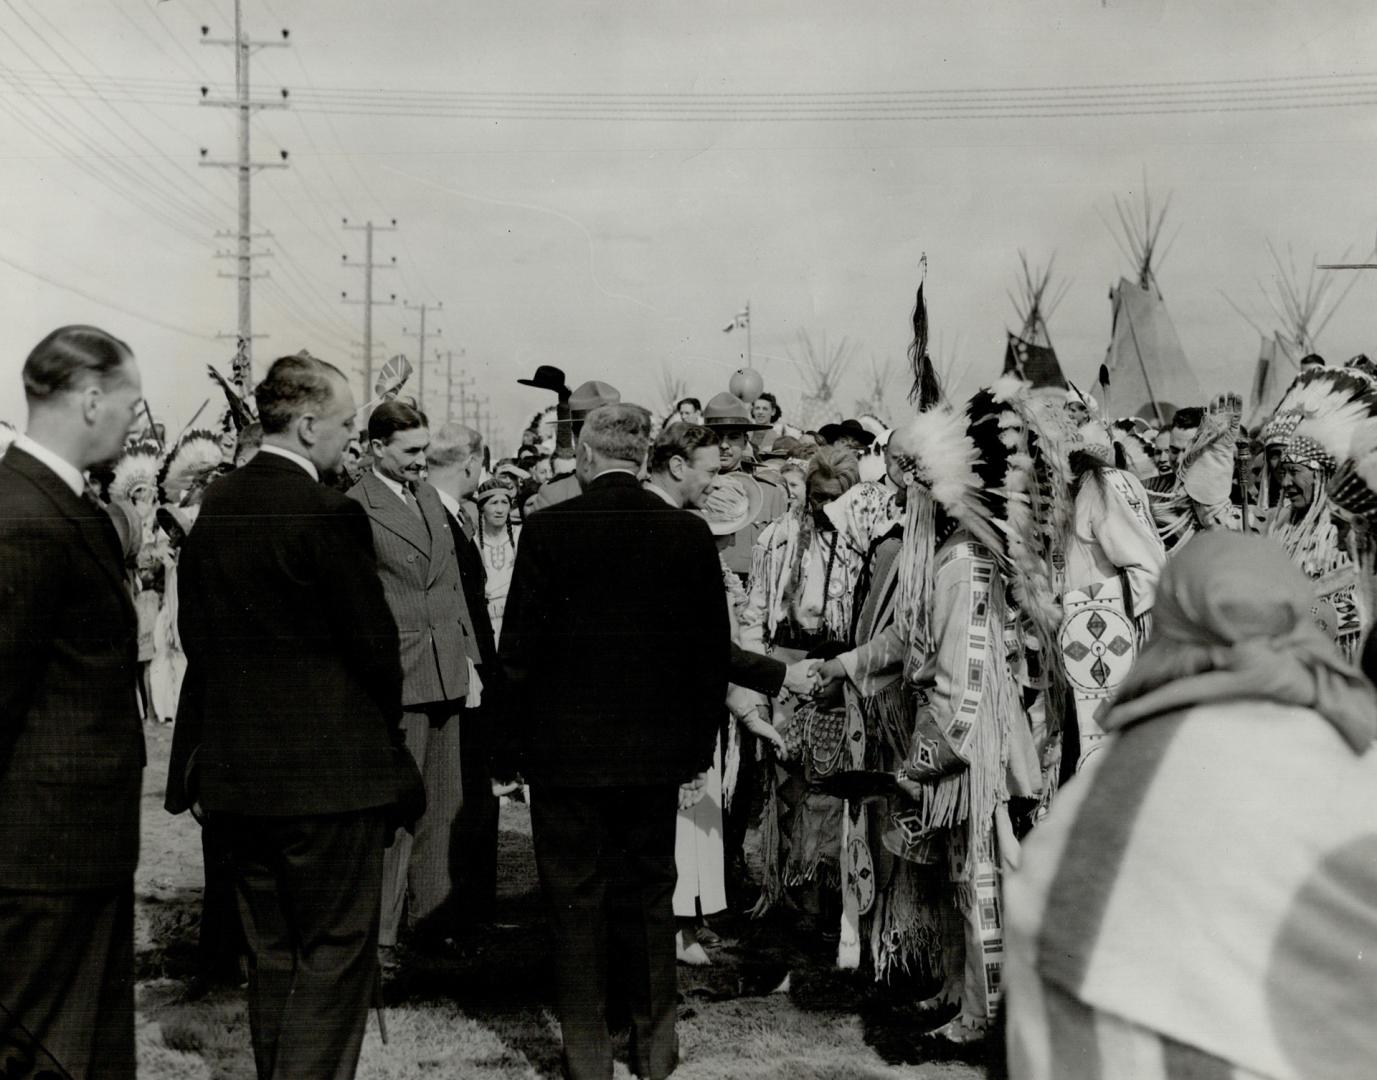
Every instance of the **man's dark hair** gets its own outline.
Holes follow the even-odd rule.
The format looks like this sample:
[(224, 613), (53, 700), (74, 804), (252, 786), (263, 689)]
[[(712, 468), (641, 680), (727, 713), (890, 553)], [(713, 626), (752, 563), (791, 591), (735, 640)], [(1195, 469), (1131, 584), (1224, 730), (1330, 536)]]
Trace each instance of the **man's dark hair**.
[(335, 394), (331, 377), (347, 381), (343, 373), (334, 365), (305, 354), (298, 354), (279, 358), (273, 362), (267, 374), (254, 390), (259, 420), (266, 436), (284, 433), (292, 422), (307, 411), (326, 409)]
[(702, 412), (702, 405), (698, 398), (691, 397), (687, 397), (675, 402), (674, 411), (676, 416), (683, 405), (688, 404), (692, 406), (695, 412)]
[(652, 473), (665, 470), (673, 457), (682, 457), (687, 462), (691, 462), (693, 454), (700, 449), (719, 446), (720, 438), (711, 428), (701, 425), (676, 422), (665, 427), (656, 439), (650, 452), (649, 469)]
[(763, 391), (758, 395), (757, 400), (764, 400), (769, 402), (771, 406), (771, 423), (778, 422), (782, 417), (783, 413), (775, 395), (767, 391)]
[(104, 331), (90, 325), (70, 325), (54, 330), (35, 346), (26, 359), (22, 375), (27, 400), (31, 402), (45, 401), (76, 387), (79, 379), (85, 373), (92, 374), (102, 381), (133, 355), (128, 345)]
[(368, 423), (368, 437), (370, 441), (376, 439), (387, 444), (395, 433), (429, 427), (427, 416), (418, 409), (402, 402), (393, 400), (384, 402), (377, 407), (370, 416)]
[(1173, 417), (1172, 428), (1180, 430), (1192, 430), (1200, 427), (1203, 421), (1204, 408), (1196, 406), (1190, 406), (1178, 409)]

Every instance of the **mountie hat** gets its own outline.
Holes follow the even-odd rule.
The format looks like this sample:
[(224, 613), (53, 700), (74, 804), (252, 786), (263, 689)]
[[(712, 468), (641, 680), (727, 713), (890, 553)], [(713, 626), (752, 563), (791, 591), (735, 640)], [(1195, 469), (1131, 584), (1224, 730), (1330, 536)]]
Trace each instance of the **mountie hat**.
[(718, 477), (699, 511), (714, 536), (732, 535), (754, 522), (759, 516), (763, 503), (763, 494), (755, 480), (749, 476), (736, 473)]
[(529, 379), (521, 379), (515, 380), (520, 384), (551, 391), (561, 396), (569, 395), (565, 373), (559, 368), (549, 365), (539, 365), (533, 377)]
[(601, 406), (621, 403), (621, 394), (616, 388), (605, 382), (594, 380), (583, 383), (572, 392), (568, 401), (571, 422), (581, 422), (593, 410)]
[(714, 430), (724, 430), (745, 432), (769, 430), (772, 425), (755, 423), (745, 402), (729, 392), (723, 392), (710, 399), (703, 411), (703, 423)]

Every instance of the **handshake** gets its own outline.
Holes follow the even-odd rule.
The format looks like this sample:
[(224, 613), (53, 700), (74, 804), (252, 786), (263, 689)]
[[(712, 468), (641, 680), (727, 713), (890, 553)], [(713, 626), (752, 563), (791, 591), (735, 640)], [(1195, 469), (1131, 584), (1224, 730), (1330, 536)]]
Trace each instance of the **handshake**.
[(844, 668), (838, 660), (830, 660), (804, 659), (787, 666), (784, 684), (784, 689), (800, 697), (813, 699), (823, 695), (832, 690), (846, 677)]

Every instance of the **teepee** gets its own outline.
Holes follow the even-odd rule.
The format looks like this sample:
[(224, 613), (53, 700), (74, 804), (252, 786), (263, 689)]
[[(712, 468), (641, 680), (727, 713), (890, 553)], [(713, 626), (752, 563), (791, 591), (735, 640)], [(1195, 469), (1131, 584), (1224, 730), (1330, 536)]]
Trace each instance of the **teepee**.
[(1259, 281), (1259, 287), (1278, 325), (1272, 332), (1253, 324), (1263, 338), (1253, 380), (1248, 422), (1250, 426), (1263, 422), (1271, 415), (1292, 381), (1299, 374), (1301, 358), (1317, 351), (1316, 341), (1348, 294), (1347, 290), (1330, 304), (1328, 298), (1335, 278), (1327, 274), (1319, 275), (1313, 258), (1303, 286), (1293, 252), (1288, 244), (1285, 261), (1269, 240), (1267, 246), (1274, 270), (1270, 285)]
[(1021, 325), (1018, 333), (1008, 335), (1002, 373), (1014, 373), (1027, 380), (1034, 389), (1050, 388), (1067, 389), (1068, 385), (1052, 345), (1046, 322), (1064, 298), (1071, 284), (1065, 281), (1052, 285), (1053, 259), (1045, 267), (1035, 271), (1031, 266), (1025, 253), (1020, 250), (1021, 277), (1018, 297), (1009, 292), (1009, 298)]
[(835, 348), (829, 347), (825, 333), (818, 347), (806, 331), (800, 330), (798, 334), (798, 357), (790, 349), (790, 358), (806, 378), (806, 389), (800, 401), (796, 424), (804, 430), (816, 430), (823, 425), (844, 419), (837, 397), (840, 382), (853, 363), (855, 348), (844, 338)]
[(856, 416), (872, 415), (888, 426), (891, 420), (889, 408), (887, 403), (888, 391), (894, 379), (894, 365), (892, 361), (881, 362), (872, 355), (869, 367), (868, 396), (856, 400)]
[(1166, 253), (1158, 248), (1171, 197), (1157, 211), (1145, 189), (1139, 216), (1138, 209), (1115, 197), (1115, 208), (1123, 235), (1115, 237), (1137, 271), (1137, 280), (1122, 278), (1110, 291), (1112, 310), (1111, 340), (1104, 363), (1109, 383), (1099, 389), (1107, 416), (1141, 416), (1158, 425), (1168, 422), (1178, 407), (1202, 403), (1200, 385), (1187, 359), (1157, 283), (1156, 268)]

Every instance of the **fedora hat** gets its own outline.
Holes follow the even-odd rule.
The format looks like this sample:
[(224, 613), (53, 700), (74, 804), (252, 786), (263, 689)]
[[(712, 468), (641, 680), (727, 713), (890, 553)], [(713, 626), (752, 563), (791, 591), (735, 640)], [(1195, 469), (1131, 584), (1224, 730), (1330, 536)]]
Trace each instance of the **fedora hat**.
[(605, 405), (621, 403), (621, 393), (614, 387), (605, 382), (593, 380), (584, 383), (573, 390), (568, 401), (571, 422), (581, 422), (591, 411)]
[(809, 440), (786, 435), (776, 438), (770, 446), (758, 455), (764, 460), (781, 461), (793, 458), (802, 459), (810, 457), (817, 449), (816, 444)]
[(569, 395), (565, 373), (559, 368), (549, 365), (539, 365), (532, 378), (515, 380), (520, 384), (550, 391), (562, 396)]
[(719, 475), (702, 506), (697, 512), (705, 519), (713, 536), (732, 535), (753, 522), (759, 517), (763, 504), (763, 494), (754, 478), (744, 474)]
[(703, 421), (705, 425), (716, 430), (727, 430), (747, 432), (768, 430), (771, 425), (755, 423), (745, 402), (729, 392), (723, 392), (710, 399), (703, 411)]

